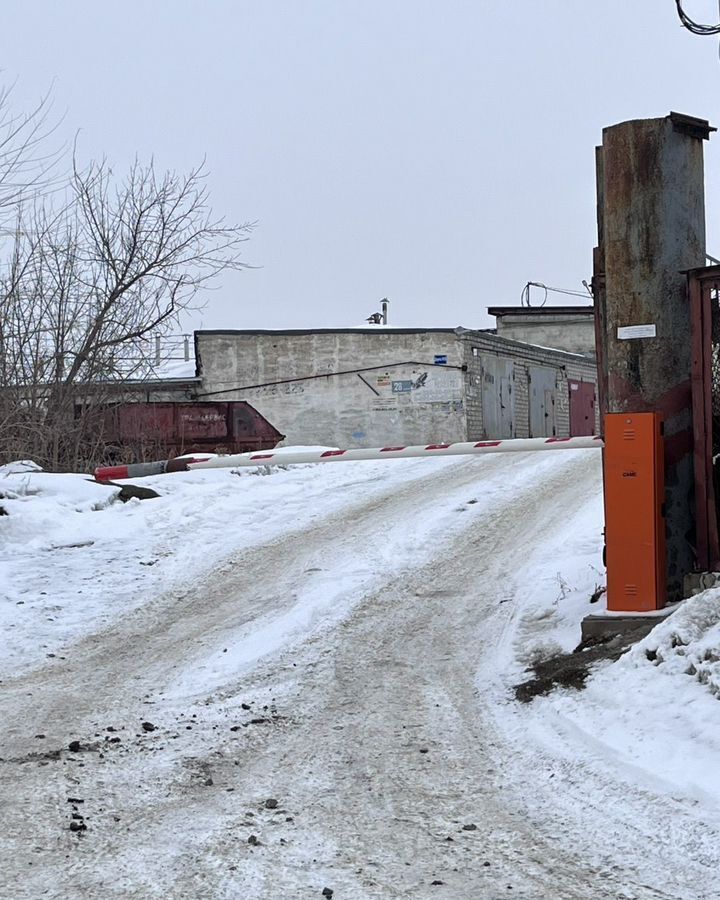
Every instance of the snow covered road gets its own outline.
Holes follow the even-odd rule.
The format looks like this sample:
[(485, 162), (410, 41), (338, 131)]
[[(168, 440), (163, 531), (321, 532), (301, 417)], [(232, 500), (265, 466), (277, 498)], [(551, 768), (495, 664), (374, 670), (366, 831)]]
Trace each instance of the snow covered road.
[(500, 667), (516, 635), (518, 611), (532, 583), (518, 578), (534, 547), (555, 548), (559, 571), (569, 527), (599, 492), (599, 459), (583, 451), (526, 462), (518, 455), (409, 466), (404, 477), (378, 474), (386, 464), (367, 464), (313, 489), (319, 515), (298, 508), (293, 520), (244, 546), (186, 589), (152, 593), (113, 621), (102, 620), (55, 656), (4, 678), (1, 697), (0, 838), (4, 897), (305, 898), (332, 889), (334, 900), (376, 898), (705, 898), (716, 897), (717, 833), (687, 804), (675, 804), (593, 767), (568, 736), (549, 747), (523, 732)]

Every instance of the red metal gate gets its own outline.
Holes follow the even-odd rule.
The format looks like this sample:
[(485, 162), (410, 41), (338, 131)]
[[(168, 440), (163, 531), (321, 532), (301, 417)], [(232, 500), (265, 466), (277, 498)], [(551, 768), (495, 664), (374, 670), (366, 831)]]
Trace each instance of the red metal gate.
[(699, 571), (720, 571), (720, 548), (719, 544), (716, 496), (715, 460), (720, 453), (720, 265), (688, 271), (688, 290), (692, 327), (692, 365), (691, 372), (695, 494), (696, 546), (697, 567)]
[(570, 415), (570, 436), (590, 436), (596, 434), (595, 423), (595, 414), (596, 392), (594, 383), (574, 380), (568, 380)]

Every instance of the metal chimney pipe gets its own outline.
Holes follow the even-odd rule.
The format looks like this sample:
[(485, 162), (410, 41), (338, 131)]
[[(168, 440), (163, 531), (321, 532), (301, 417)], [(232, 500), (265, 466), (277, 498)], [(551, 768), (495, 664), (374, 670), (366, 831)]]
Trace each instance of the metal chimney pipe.
[(382, 298), (381, 304), (383, 324), (386, 325), (388, 324), (388, 308), (389, 302), (386, 298)]

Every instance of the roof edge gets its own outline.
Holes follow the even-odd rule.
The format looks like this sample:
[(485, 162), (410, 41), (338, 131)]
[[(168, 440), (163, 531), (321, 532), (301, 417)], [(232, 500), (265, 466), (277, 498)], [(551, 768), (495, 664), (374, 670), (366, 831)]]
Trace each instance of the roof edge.
[(487, 307), (488, 313), (493, 316), (506, 315), (526, 315), (530, 314), (553, 315), (594, 315), (594, 305), (586, 306), (519, 307), (515, 306), (508, 307), (500, 306)]
[(199, 335), (284, 335), (342, 334), (414, 334), (439, 333), (456, 334), (459, 328), (404, 328), (389, 326), (378, 326), (374, 327), (317, 328), (291, 329), (197, 329), (194, 334)]

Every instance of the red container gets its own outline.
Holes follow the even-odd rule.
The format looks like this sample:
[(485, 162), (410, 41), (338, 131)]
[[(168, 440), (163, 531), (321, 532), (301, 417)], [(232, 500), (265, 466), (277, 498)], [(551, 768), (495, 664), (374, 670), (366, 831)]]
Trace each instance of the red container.
[(272, 449), (285, 437), (245, 400), (224, 402), (144, 403), (124, 403), (108, 408), (105, 417), (105, 442), (109, 450), (137, 460), (167, 458), (195, 451), (236, 453), (259, 449)]

